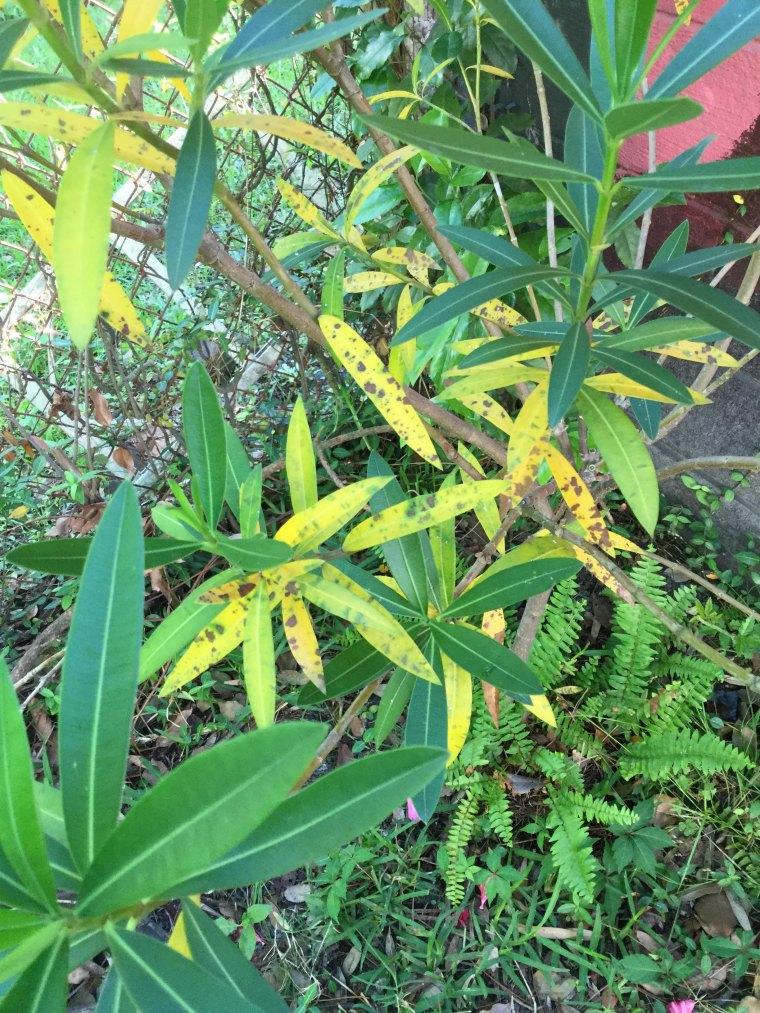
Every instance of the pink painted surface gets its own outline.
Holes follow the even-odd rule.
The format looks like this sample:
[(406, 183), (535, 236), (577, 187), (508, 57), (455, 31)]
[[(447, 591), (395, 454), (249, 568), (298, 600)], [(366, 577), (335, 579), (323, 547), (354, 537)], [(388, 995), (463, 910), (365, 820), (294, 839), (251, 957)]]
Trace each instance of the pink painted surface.
[[(757, 38), (684, 92), (703, 105), (705, 112), (692, 121), (657, 132), (656, 160), (658, 164), (668, 161), (707, 136), (715, 136), (702, 161), (760, 154), (760, 38)], [(731, 194), (688, 194), (686, 206), (667, 207), (656, 210), (648, 246), (650, 255), (674, 227), (686, 218), (690, 221), (690, 248), (719, 245), (730, 232), (736, 241), (744, 241), (760, 219), (760, 191), (744, 192), (745, 204), (743, 208), (738, 207)], [(650, 83), (655, 81), (659, 71), (724, 5), (725, 0), (702, 0), (689, 25), (681, 28), (650, 75)], [(621, 154), (622, 174), (648, 172), (648, 141), (644, 135), (627, 141)], [(652, 40), (652, 49), (676, 19), (676, 0), (659, 0)]]
[[(716, 135), (704, 158), (712, 160), (730, 156), (742, 135), (753, 128), (760, 113), (760, 38), (755, 40), (686, 90), (685, 94), (701, 103), (706, 111), (699, 117), (682, 125), (661, 130), (657, 135), (657, 162), (667, 161), (706, 136)], [(702, 0), (689, 25), (681, 28), (650, 76), (651, 83), (671, 56), (682, 48), (724, 4), (724, 0)], [(622, 161), (626, 169), (641, 172), (647, 171), (647, 142), (645, 137), (636, 137), (628, 143), (623, 152)], [(677, 16), (675, 0), (660, 0), (654, 24), (652, 49), (658, 43)]]

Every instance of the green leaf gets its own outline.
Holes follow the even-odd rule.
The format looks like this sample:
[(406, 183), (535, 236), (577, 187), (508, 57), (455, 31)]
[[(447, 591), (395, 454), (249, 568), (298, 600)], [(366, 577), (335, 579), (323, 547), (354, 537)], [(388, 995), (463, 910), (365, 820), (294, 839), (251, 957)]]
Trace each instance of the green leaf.
[(72, 343), (81, 350), (88, 344), (92, 336), (97, 317), (107, 264), (111, 218), (112, 178), (112, 164), (114, 153), (115, 124), (111, 121), (93, 131), (79, 145), (70, 160), (59, 185), (53, 233), (53, 262), (60, 305)]
[(569, 327), (553, 359), (548, 388), (548, 414), (549, 424), (552, 428), (559, 424), (573, 404), (586, 376), (590, 353), (590, 342), (588, 333), (583, 323), (576, 323)]
[(193, 902), (183, 901), (182, 909), (186, 935), (192, 958), (194, 963), (222, 981), (243, 998), (267, 1013), (289, 1013), (289, 1008), (254, 966), (243, 955), (239, 947), (220, 931), (213, 921)]
[(270, 0), (251, 15), (229, 45), (225, 47), (220, 60), (221, 66), (248, 58), (248, 54), (286, 38), (306, 25), (309, 20), (323, 8), (319, 0)]
[(751, 190), (760, 188), (760, 157), (746, 157), (729, 159), (684, 167), (666, 167), (651, 173), (633, 177), (625, 177), (621, 180), (622, 184), (634, 189), (649, 189), (658, 191), (690, 193), (701, 192), (730, 192)]
[(411, 697), (413, 688), (418, 681), (414, 675), (398, 667), (392, 674), (383, 690), (374, 725), (374, 741), (376, 746), (380, 746), (385, 740), (395, 726)]
[(96, 1013), (139, 1013), (137, 1006), (132, 1002), (122, 981), (119, 977), (116, 968), (112, 965), (99, 994)]
[(25, 725), (8, 669), (4, 661), (0, 658), (0, 846), (26, 888), (39, 902), (44, 909), (56, 911), (56, 896), (33, 792), (34, 779)]
[(325, 271), (321, 297), (321, 313), (333, 316), (344, 321), (344, 308), (343, 304), (344, 292), (343, 280), (345, 271), (345, 250), (339, 250), (337, 254), (332, 257)]
[(392, 614), (418, 620), (423, 616), (427, 616), (427, 611), (418, 610), (411, 605), (407, 599), (376, 577), (346, 559), (336, 559), (333, 564), (335, 568), (341, 571), (370, 593), (376, 601), (380, 605)]
[(500, 298), (513, 291), (542, 281), (567, 276), (567, 271), (539, 265), (513, 268), (499, 268), (459, 284), (431, 300), (409, 321), (397, 333), (391, 344), (395, 346), (419, 336), (495, 298)]
[(286, 443), (286, 468), (290, 497), (294, 514), (316, 505), (318, 499), (317, 488), (316, 463), (311, 434), (303, 402), (299, 395), (291, 412)]
[(263, 525), (261, 515), (261, 505), (263, 486), (263, 470), (261, 464), (257, 464), (246, 479), (240, 489), (239, 518), (242, 538), (249, 538), (258, 533), (263, 533)]
[(637, 398), (629, 398), (630, 407), (643, 432), (652, 440), (656, 439), (658, 434), (661, 420), (661, 403)]
[(487, 364), (515, 355), (543, 348), (554, 342), (559, 343), (567, 329), (567, 325), (563, 324), (560, 332), (556, 335), (542, 338), (516, 335), (505, 338), (497, 338), (478, 347), (464, 357), (457, 366), (461, 370), (466, 370), (476, 366)]
[(581, 565), (576, 559), (560, 557), (540, 559), (507, 567), (492, 575), (487, 572), (457, 599), (441, 614), (441, 618), (467, 617), (482, 614), (493, 609), (508, 607), (549, 589), (559, 582), (577, 573)]
[[(688, 219), (678, 225), (663, 242), (653, 257), (649, 266), (653, 269), (662, 268), (669, 271), (667, 264), (685, 253), (688, 245), (689, 229)], [(630, 309), (627, 322), (627, 330), (635, 328), (636, 324), (646, 316), (657, 304), (657, 298), (651, 295), (639, 294), (634, 301)]]
[(107, 937), (115, 968), (132, 1001), (138, 1009), (160, 1011), (164, 1013), (191, 1013), (198, 1010), (223, 1010), (228, 1013), (255, 1013), (264, 1008), (245, 999), (226, 982), (158, 941), (144, 934), (117, 928), (109, 924)]
[(601, 111), (586, 73), (575, 54), (554, 20), (547, 12), (540, 0), (484, 0), (484, 7), (514, 45), (532, 61), (576, 104), (594, 119), (601, 120)]
[(135, 804), (101, 849), (83, 881), (77, 910), (84, 917), (104, 914), (137, 903), (142, 899), (176, 896), (176, 885), (186, 878), (200, 874), (207, 865), (235, 846), (269, 815), (288, 792), (324, 737), (321, 727), (298, 722), (255, 731), (216, 745), (213, 750), (197, 754), (174, 769)]
[[(607, 82), (612, 91), (617, 92), (617, 76), (614, 64), (612, 36), (614, 27), (611, 18), (611, 6), (609, 0), (588, 0), (588, 7), (592, 30), (592, 45), (595, 45), (597, 56)], [(594, 77), (592, 71), (592, 82)]]
[(592, 178), (564, 164), (544, 155), (527, 142), (517, 144), (482, 135), (467, 132), (460, 129), (377, 116), (366, 121), (397, 139), (460, 164), (473, 166), (509, 177), (533, 180), (592, 182)]
[(726, 336), (721, 332), (717, 332), (707, 324), (689, 317), (675, 317), (670, 316), (645, 322), (631, 329), (604, 336), (600, 344), (604, 349), (617, 348), (630, 352), (639, 351), (685, 340), (696, 340), (704, 342), (711, 342)]
[(265, 580), (260, 580), (252, 596), (247, 611), (243, 644), (243, 667), (246, 692), (253, 716), (259, 729), (273, 725), (277, 697), (275, 651), (272, 629), (272, 620)]
[(303, 687), (298, 698), (298, 706), (309, 706), (322, 703), (328, 700), (344, 696), (359, 689), (380, 677), (389, 669), (390, 663), (384, 656), (364, 640), (359, 640), (330, 660), (324, 667), (324, 677), (326, 689), (324, 695), (314, 684), (308, 684)]
[[(92, 60), (93, 66), (100, 66), (109, 60), (125, 56), (133, 56), (159, 50), (165, 53), (187, 51), (192, 44), (193, 40), (177, 32), (164, 32), (145, 32), (137, 35), (131, 35), (124, 39), (113, 43), (109, 40), (108, 48)], [(174, 70), (182, 70), (174, 64)]]
[(656, 474), (651, 458), (634, 426), (624, 412), (604, 395), (587, 387), (578, 395), (578, 407), (592, 437), (603, 458), (605, 464), (640, 524), (651, 536), (656, 525), (659, 509), (659, 493)]
[(212, 128), (204, 112), (198, 109), (192, 116), (177, 160), (166, 225), (166, 259), (168, 279), (173, 290), (179, 288), (193, 265), (206, 227), (216, 176), (216, 161), (215, 140)]
[(59, 732), (60, 776), (64, 814), (71, 853), (80, 871), (87, 868), (116, 824), (120, 811), (137, 681), (143, 621), (144, 572), (143, 541), (140, 513), (135, 491), (128, 482), (122, 483), (100, 520), (83, 571), (80, 590), (74, 609), (62, 673)]
[[(222, 59), (216, 60), (215, 53), (207, 63), (211, 71), (208, 89), (213, 90), (228, 77), (238, 70), (253, 66), (261, 66), (324, 46), (374, 21), (385, 12), (385, 8), (375, 8), (367, 12), (339, 19), (314, 30), (308, 30), (291, 37), (275, 35), (273, 39), (266, 44), (247, 48), (244, 54), (234, 59), (228, 56), (241, 33), (225, 50)], [(261, 11), (266, 10), (274, 4), (270, 0)], [(303, 4), (293, 4), (294, 8), (301, 8)], [(282, 11), (283, 3), (275, 5)]]
[(632, 953), (615, 962), (615, 972), (617, 977), (638, 984), (653, 983), (659, 980), (660, 974), (660, 964), (649, 955)]
[(7, 950), (21, 942), (36, 931), (48, 925), (51, 921), (47, 916), (38, 914), (14, 910), (0, 909), (0, 952)]
[(250, 573), (275, 567), (289, 561), (292, 557), (293, 551), (291, 547), (283, 542), (268, 538), (263, 533), (246, 538), (234, 539), (227, 536), (219, 535), (217, 542), (218, 551), (232, 564), (245, 572)]
[[(226, 469), (225, 493), (224, 498), (235, 518), (240, 522), (240, 501), (241, 489), (250, 475), (252, 470), (247, 453), (236, 431), (226, 420), (224, 424), (225, 435)], [(246, 532), (242, 537), (248, 537)]]
[(114, 58), (106, 56), (100, 60), (100, 64), (103, 68), (115, 73), (120, 73), (134, 76), (161, 79), (179, 79), (186, 80), (192, 76), (192, 72), (186, 68), (179, 66), (174, 62), (169, 62), (133, 57)]
[(208, 625), (225, 606), (225, 602), (204, 604), (198, 600), (204, 593), (235, 578), (237, 574), (231, 570), (227, 570), (213, 576), (188, 594), (183, 600), (150, 635), (143, 645), (140, 657), (139, 682), (143, 682), (174, 657), (203, 629)]
[(35, 801), (40, 818), (48, 856), (56, 888), (74, 893), (78, 892), (81, 881), (81, 876), (72, 857), (66, 832), (61, 796), (61, 792), (45, 782), (34, 781)]
[(83, 4), (83, 0), (59, 0), (59, 6), (61, 14), (62, 23), (69, 41), (76, 55), (81, 58), (82, 52), (81, 13)]
[(229, 0), (186, 0), (183, 28), (186, 35), (195, 41), (192, 47), (192, 52), (196, 61), (200, 61), (203, 57), (228, 8)]
[(635, 289), (650, 292), (713, 327), (718, 331), (723, 331), (752, 348), (760, 349), (760, 314), (739, 302), (721, 290), (691, 279), (664, 272), (647, 271), (626, 271), (616, 272), (611, 276), (616, 282), (628, 284)]
[(0, 22), (0, 68), (4, 67), (14, 48), (17, 42), (21, 39), (30, 23), (28, 18), (22, 17), (9, 18)]
[(2, 1010), (6, 1013), (46, 1013), (65, 1009), (68, 992), (67, 974), (68, 970), (68, 941), (64, 931), (64, 922), (55, 923), (57, 938), (38, 955), (18, 977), (11, 988), (2, 999)]
[(17, 90), (23, 90), (58, 82), (62, 82), (61, 76), (56, 74), (50, 74), (11, 69), (0, 71), (0, 95)]
[(760, 9), (755, 0), (728, 0), (688, 42), (682, 49), (671, 57), (664, 69), (649, 89), (648, 97), (652, 99), (676, 95), (760, 35)]
[(605, 348), (596, 346), (593, 351), (594, 358), (602, 364), (615, 370), (635, 381), (675, 401), (686, 404), (693, 404), (693, 399), (687, 387), (670, 372), (655, 361), (644, 356), (614, 348)]
[(356, 760), (321, 777), (283, 802), (262, 825), (228, 855), (219, 861), (209, 861), (205, 871), (182, 884), (181, 895), (265, 881), (329, 854), (367, 829), (378, 824), (409, 797), (413, 795), (443, 768), (448, 752), (419, 747), (396, 749)]
[[(54, 947), (59, 939), (65, 936), (66, 929), (65, 922), (61, 919), (55, 919), (48, 922), (35, 933), (27, 936), (17, 945), (0, 956), (0, 983), (7, 981), (20, 975), (37, 960), (39, 956)], [(14, 1006), (18, 1013), (29, 1013), (29, 1006)], [(4, 998), (2, 1008), (6, 1008)], [(61, 1004), (57, 1008), (62, 1009)]]
[(543, 695), (543, 687), (531, 668), (510, 650), (479, 631), (464, 624), (430, 623), (430, 629), (439, 649), (457, 665), (473, 675), (494, 685), (516, 701), (529, 704), (531, 696)]
[[(408, 708), (405, 729), (405, 747), (432, 747), (444, 750), (448, 748), (447, 729), (448, 715), (446, 695), (440, 656), (432, 640), (425, 651), (426, 657), (441, 681), (436, 684), (416, 678)], [(434, 813), (444, 781), (444, 770), (440, 770), (434, 777), (412, 796), (414, 806), (422, 821), (427, 823)]]
[(215, 527), (222, 512), (227, 480), (226, 439), (224, 419), (215, 387), (201, 362), (194, 362), (187, 371), (182, 398), (182, 417), (183, 431), (193, 476), (197, 480), (201, 507), (210, 526)]
[[(392, 576), (414, 611), (423, 617), (427, 617), (428, 605), (427, 574), (422, 541), (428, 537), (424, 532), (419, 532), (384, 542), (382, 546), (383, 556)], [(369, 499), (372, 513), (376, 514), (389, 507), (406, 499), (403, 490), (386, 461), (376, 452), (372, 450), (368, 463), (367, 477), (389, 477), (389, 482)]]
[[(60, 538), (43, 540), (16, 547), (6, 555), (6, 561), (18, 566), (48, 574), (67, 576), (77, 576), (82, 573), (89, 550), (93, 542), (93, 538)], [(159, 537), (149, 537), (144, 539), (144, 565), (146, 570), (167, 564), (197, 551), (198, 543)]]
[(620, 140), (640, 133), (654, 131), (685, 122), (701, 115), (705, 111), (700, 104), (688, 98), (646, 100), (628, 103), (616, 107), (606, 114), (604, 120), (606, 128), (613, 139)]
[[(566, 125), (564, 157), (569, 165), (595, 179), (601, 179), (603, 171), (603, 157), (599, 124), (576, 105), (571, 109)], [(569, 183), (567, 192), (579, 211), (585, 233), (590, 234), (595, 220), (598, 203), (598, 189), (592, 184)]]
[(646, 52), (647, 44), (657, 5), (657, 0), (616, 0), (614, 18), (615, 57), (616, 79), (621, 98), (630, 92), (632, 84), (638, 79), (639, 65)]
[(39, 913), (42, 908), (39, 900), (30, 894), (0, 847), (0, 903), (31, 913)]

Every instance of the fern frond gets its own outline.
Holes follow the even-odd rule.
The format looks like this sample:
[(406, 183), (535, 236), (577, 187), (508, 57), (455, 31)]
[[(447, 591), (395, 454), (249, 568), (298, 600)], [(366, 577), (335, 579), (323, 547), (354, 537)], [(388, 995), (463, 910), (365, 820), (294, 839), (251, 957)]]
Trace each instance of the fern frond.
[(578, 587), (575, 577), (559, 582), (553, 591), (531, 649), (529, 663), (547, 690), (567, 682), (565, 669), (568, 660), (577, 649), (577, 642), (586, 605), (578, 596)]
[(589, 822), (595, 822), (607, 826), (616, 824), (626, 826), (634, 825), (640, 818), (637, 814), (623, 806), (597, 799), (588, 793), (575, 796), (577, 807)]
[(503, 844), (508, 847), (512, 844), (513, 830), (513, 823), (512, 814), (508, 800), (499, 782), (494, 780), (488, 790), (486, 799), (488, 827), (494, 835), (500, 839)]
[(736, 748), (725, 742), (713, 733), (701, 733), (696, 730), (685, 729), (676, 731), (672, 730), (655, 735), (629, 746), (619, 758), (619, 768), (623, 777), (628, 778), (638, 774), (657, 780), (694, 769), (703, 774), (745, 770), (752, 765), (751, 760)]
[(571, 892), (575, 903), (590, 903), (595, 895), (597, 878), (600, 866), (593, 854), (591, 840), (572, 793), (549, 791), (549, 797), (551, 805), (546, 824), (551, 830), (551, 849), (552, 861), (557, 872), (559, 884)]
[(475, 790), (469, 789), (460, 801), (450, 827), (445, 845), (448, 861), (444, 877), (446, 895), (452, 904), (458, 905), (464, 897), (466, 876), (466, 855), (465, 850), (473, 838), (476, 814), (479, 807), (479, 798)]
[(536, 750), (533, 760), (535, 767), (549, 779), (568, 788), (581, 790), (583, 786), (582, 777), (579, 767), (571, 758), (560, 753), (554, 752), (542, 747)]

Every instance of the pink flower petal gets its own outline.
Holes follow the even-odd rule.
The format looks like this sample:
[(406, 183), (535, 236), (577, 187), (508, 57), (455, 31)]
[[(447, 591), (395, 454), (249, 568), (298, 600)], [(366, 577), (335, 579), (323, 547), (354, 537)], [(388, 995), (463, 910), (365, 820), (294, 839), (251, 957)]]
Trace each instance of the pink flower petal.
[(696, 1006), (696, 1000), (677, 1000), (669, 1003), (667, 1007), (667, 1013), (693, 1013)]
[(479, 910), (481, 910), (486, 906), (487, 902), (487, 898), (485, 884), (479, 884), (480, 899)]
[(457, 927), (465, 927), (470, 917), (470, 913), (467, 909), (463, 909), (460, 913), (457, 919), (456, 924)]
[(420, 816), (418, 814), (411, 798), (409, 798), (407, 802), (407, 809), (408, 819), (413, 822), (416, 822), (420, 820)]

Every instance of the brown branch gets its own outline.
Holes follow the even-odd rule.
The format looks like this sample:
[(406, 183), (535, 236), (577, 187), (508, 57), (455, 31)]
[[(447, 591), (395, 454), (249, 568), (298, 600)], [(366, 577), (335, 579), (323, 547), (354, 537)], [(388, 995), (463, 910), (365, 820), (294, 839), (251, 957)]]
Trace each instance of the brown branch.
[(713, 456), (683, 460), (664, 467), (656, 472), (658, 481), (663, 481), (685, 472), (710, 469), (721, 470), (760, 471), (760, 458), (744, 457)]

